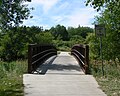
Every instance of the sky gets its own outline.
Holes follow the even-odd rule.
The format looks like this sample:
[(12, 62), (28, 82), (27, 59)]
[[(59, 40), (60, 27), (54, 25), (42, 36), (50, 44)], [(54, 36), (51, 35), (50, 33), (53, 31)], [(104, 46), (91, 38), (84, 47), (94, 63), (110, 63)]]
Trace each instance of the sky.
[(79, 25), (82, 26), (87, 27), (85, 26), (93, 28), (95, 26), (91, 24), (94, 22), (94, 17), (99, 14), (93, 9), (93, 8), (89, 6), (85, 6), (85, 1), (87, 0), (32, 0), (32, 2), (28, 3), (27, 3), (29, 8), (34, 7), (34, 10), (31, 10), (31, 15), (34, 17), (32, 18), (27, 19), (29, 20), (24, 20), (24, 21), (23, 25), (30, 26), (43, 26), (43, 29), (51, 29), (49, 28), (54, 27), (59, 24), (64, 26), (67, 27), (78, 27)]

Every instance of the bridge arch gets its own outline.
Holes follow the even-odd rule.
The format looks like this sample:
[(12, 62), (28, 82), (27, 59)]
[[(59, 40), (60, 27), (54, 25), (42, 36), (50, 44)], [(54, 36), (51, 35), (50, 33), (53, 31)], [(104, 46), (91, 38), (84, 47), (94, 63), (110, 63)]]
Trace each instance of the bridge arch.
[[(28, 47), (28, 73), (31, 73), (37, 69), (37, 67), (41, 66), (39, 65), (41, 64), (50, 57), (54, 55), (57, 55), (57, 50), (55, 46), (48, 44), (30, 44)], [(71, 49), (71, 55), (73, 55), (77, 60), (80, 66), (85, 74), (89, 74), (89, 46), (87, 45), (78, 44), (74, 45)]]

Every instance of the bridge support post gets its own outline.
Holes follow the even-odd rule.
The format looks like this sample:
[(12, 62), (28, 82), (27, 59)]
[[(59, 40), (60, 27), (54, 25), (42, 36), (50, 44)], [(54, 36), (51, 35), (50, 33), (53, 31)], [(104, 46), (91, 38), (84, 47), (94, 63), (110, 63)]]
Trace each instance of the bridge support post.
[(31, 73), (32, 71), (32, 53), (33, 49), (32, 51), (32, 45), (28, 45), (28, 73)]
[(85, 66), (86, 64), (85, 69), (85, 74), (90, 74), (89, 65), (89, 46), (87, 44), (85, 47)]

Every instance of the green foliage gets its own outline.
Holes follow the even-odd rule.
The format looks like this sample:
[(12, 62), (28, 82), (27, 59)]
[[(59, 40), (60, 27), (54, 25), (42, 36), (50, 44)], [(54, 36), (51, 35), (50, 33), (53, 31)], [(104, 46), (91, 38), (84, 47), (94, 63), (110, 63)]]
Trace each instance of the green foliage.
[[(85, 42), (89, 43), (90, 47), (90, 56), (92, 57), (91, 61), (95, 60), (95, 65), (92, 61), (90, 65), (91, 71), (91, 72), (96, 78), (99, 84), (103, 90), (107, 95), (108, 96), (119, 96), (120, 94), (120, 81), (120, 71), (119, 73), (120, 67), (120, 50), (119, 52), (120, 46), (120, 25), (119, 27), (120, 21), (120, 9), (119, 11), (120, 5), (120, 0), (86, 0), (86, 5), (90, 4), (94, 9), (97, 9), (97, 11), (101, 11), (100, 15), (94, 18), (96, 19), (94, 23), (95, 24), (104, 24), (106, 29), (106, 37), (103, 37), (102, 40), (102, 51), (104, 63), (103, 64), (104, 69), (105, 73), (105, 76), (102, 75), (102, 67), (100, 59), (98, 62), (99, 56), (99, 50), (98, 50), (100, 46), (99, 47), (99, 42), (100, 40), (94, 36), (91, 36), (91, 34), (89, 34), (86, 40), (88, 40)], [(117, 63), (116, 61), (117, 58)], [(96, 60), (97, 58), (97, 62)]]
[(30, 40), (24, 40), (27, 39), (25, 35), (27, 33), (21, 32), (19, 28), (17, 28), (18, 25), (22, 23), (24, 19), (28, 19), (28, 18), (30, 14), (30, 10), (26, 7), (28, 6), (23, 3), (27, 1), (32, 1), (30, 0), (0, 0), (0, 11), (1, 9), (0, 14), (0, 58), (8, 61), (13, 60), (15, 60), (19, 58), (24, 58), (26, 53), (28, 42)]
[(1, 9), (0, 14), (0, 29), (4, 30), (8, 29), (12, 26), (17, 26), (21, 23), (22, 23), (24, 19), (28, 19), (28, 18), (30, 14), (30, 10), (26, 7), (28, 6), (22, 3), (26, 1), (31, 1), (29, 0), (2, 0), (0, 3), (0, 11)]
[(1, 32), (0, 39), (0, 58), (6, 61), (16, 60), (19, 59), (23, 59), (27, 58), (28, 44), (43, 43), (52, 43), (52, 38), (51, 34), (50, 34), (46, 32), (42, 32), (42, 31), (41, 27), (37, 27), (33, 26), (32, 27), (28, 27), (22, 26), (24, 27), (15, 27), (11, 28), (11, 30), (9, 29), (6, 33), (2, 32), (4, 33)]
[(92, 5), (95, 10), (96, 8), (98, 12), (102, 7), (107, 7), (110, 11), (112, 7), (116, 7), (114, 5), (115, 3), (119, 3), (116, 5), (119, 5), (120, 1), (118, 0), (86, 0), (86, 5), (88, 6), (90, 3), (91, 7)]
[(56, 46), (59, 51), (70, 51), (73, 45), (78, 44), (83, 44), (85, 39), (80, 36), (76, 35), (74, 37), (70, 38), (70, 40), (68, 41), (64, 41), (60, 39), (54, 40), (53, 39), (53, 44)]
[(0, 95), (3, 96), (22, 96), (24, 95), (23, 84), (23, 79), (22, 77), (23, 73), (27, 72), (27, 60), (23, 61), (15, 61), (8, 63), (9, 62), (4, 62), (0, 61)]
[(64, 26), (58, 25), (54, 28), (53, 26), (50, 30), (50, 33), (53, 35), (54, 39), (53, 44), (54, 42), (54, 46), (55, 44), (58, 50), (66, 51), (70, 51), (71, 47), (75, 44), (84, 44), (85, 43), (85, 39), (88, 34), (89, 33), (93, 33), (93, 29), (88, 27), (82, 27), (78, 26), (78, 28), (68, 27), (67, 31), (66, 28)]
[(89, 44), (90, 50), (90, 58), (92, 59), (96, 59), (100, 57), (100, 49), (99, 44), (100, 46), (99, 40), (100, 39), (96, 38), (94, 33), (90, 33), (86, 38), (85, 42), (88, 44)]
[(68, 33), (66, 29), (66, 27), (59, 25), (58, 25), (54, 28), (53, 26), (50, 30), (51, 34), (55, 37), (53, 38), (56, 39), (60, 37), (63, 41), (69, 40), (68, 39)]
[(60, 40), (56, 39), (58, 40), (53, 40), (53, 44), (55, 45), (59, 52), (60, 51), (70, 51), (71, 46), (71, 42), (70, 41), (66, 41)]
[(101, 62), (102, 61), (98, 61), (94, 60), (96, 61), (91, 60), (91, 68), (90, 66), (91, 70), (91, 75), (92, 73), (98, 82), (103, 91), (108, 95), (106, 96), (119, 96), (120, 94), (120, 71), (119, 73), (120, 67), (120, 63), (117, 59), (116, 62), (110, 61), (104, 61), (104, 67), (105, 75), (103, 78), (102, 74), (101, 65), (102, 67)]
[(52, 44), (53, 37), (51, 33), (49, 32), (41, 32), (43, 33), (36, 34), (35, 37), (36, 38), (35, 43), (41, 44), (45, 44), (43, 43), (48, 44)]
[(12, 28), (14, 29), (8, 31), (7, 34), (4, 34), (1, 39), (0, 46), (1, 44), (0, 49), (0, 54), (1, 52), (0, 57), (3, 58), (5, 60), (9, 60), (7, 61), (11, 60), (15, 60), (19, 58), (20, 57), (25, 55), (24, 52), (25, 51), (24, 48), (27, 49), (24, 47), (27, 47), (27, 41), (26, 43), (24, 36), (23, 38), (24, 33), (21, 32), (16, 30), (16, 28)]
[(89, 34), (87, 33), (93, 33), (93, 29), (88, 27), (82, 27), (78, 26), (78, 28), (68, 27), (68, 31), (69, 37), (70, 38), (74, 37), (74, 35), (81, 36), (83, 38), (87, 38), (85, 37)]
[(106, 28), (106, 36), (103, 40), (103, 53), (104, 59), (109, 60), (111, 59), (114, 60), (117, 58), (120, 60), (120, 51), (118, 51), (120, 48), (120, 25), (119, 27), (120, 21), (120, 9), (119, 11), (120, 4), (120, 0), (87, 0), (87, 4), (92, 4), (92, 6), (96, 9), (100, 10), (100, 8), (104, 7), (104, 10), (101, 10), (101, 12), (100, 16), (97, 16), (95, 21), (94, 24), (104, 24)]
[(79, 40), (84, 41), (84, 40), (81, 36), (77, 35), (75, 35), (71, 37), (70, 40), (75, 40), (75, 41)]
[[(44, 44), (44, 43), (48, 44), (52, 43), (53, 44), (58, 48), (56, 49), (70, 51), (71, 47), (75, 44), (83, 44), (86, 37), (88, 33), (90, 33), (94, 30), (88, 27), (84, 27), (72, 28), (75, 30), (69, 30), (71, 29), (66, 30), (66, 27), (59, 25), (58, 24), (55, 28), (53, 27), (49, 30), (47, 30), (43, 31), (42, 27), (33, 26), (31, 27), (22, 26), (20, 27), (12, 27), (8, 30), (3, 31), (3, 29), (0, 33), (0, 58), (5, 61), (10, 61), (14, 60), (23, 59), (27, 58), (28, 46), (28, 44)], [(69, 35), (68, 37), (68, 33), (69, 31)], [(86, 33), (85, 34), (85, 35), (82, 34)]]

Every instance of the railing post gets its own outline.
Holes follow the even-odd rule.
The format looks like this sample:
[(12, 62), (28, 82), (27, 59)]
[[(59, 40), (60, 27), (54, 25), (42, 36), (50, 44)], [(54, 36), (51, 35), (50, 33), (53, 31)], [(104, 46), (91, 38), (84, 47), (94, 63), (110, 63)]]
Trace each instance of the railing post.
[(32, 71), (32, 53), (33, 49), (32, 51), (32, 45), (28, 45), (28, 73), (31, 73)]
[(89, 70), (89, 46), (87, 44), (85, 47), (85, 66), (86, 64), (85, 69), (85, 74), (89, 74), (90, 73)]

